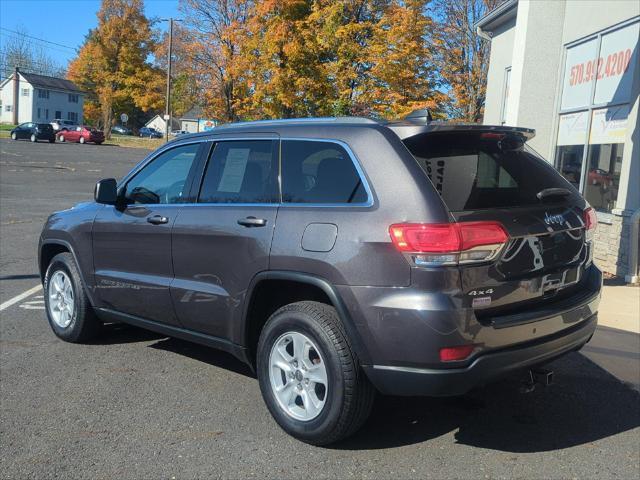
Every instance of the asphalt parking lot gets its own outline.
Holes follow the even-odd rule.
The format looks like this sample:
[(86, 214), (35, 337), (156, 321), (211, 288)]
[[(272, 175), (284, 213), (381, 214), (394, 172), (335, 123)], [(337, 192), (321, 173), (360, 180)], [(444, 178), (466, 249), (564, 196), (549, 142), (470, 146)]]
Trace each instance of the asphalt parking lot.
[(36, 263), (36, 245), (41, 226), (49, 213), (90, 198), (96, 179), (122, 176), (147, 154), (147, 150), (105, 146), (0, 141), (0, 459), (1, 478), (247, 478), (637, 478), (640, 473), (640, 396), (637, 385), (622, 382), (607, 369), (607, 354), (617, 362), (615, 371), (638, 369), (638, 336), (601, 327), (588, 348), (552, 363), (557, 383), (527, 394), (519, 392), (520, 377), (513, 377), (455, 399), (378, 398), (371, 419), (357, 435), (329, 449), (307, 446), (284, 434), (270, 417), (262, 401), (257, 382), (243, 365), (226, 354), (125, 326), (112, 326), (100, 341), (90, 345), (70, 345), (55, 339), (46, 322)]

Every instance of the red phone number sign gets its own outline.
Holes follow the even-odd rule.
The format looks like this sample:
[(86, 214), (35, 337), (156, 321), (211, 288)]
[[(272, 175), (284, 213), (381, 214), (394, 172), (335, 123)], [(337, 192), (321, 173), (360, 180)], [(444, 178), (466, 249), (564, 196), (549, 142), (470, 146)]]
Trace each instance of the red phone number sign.
[(599, 80), (605, 77), (610, 77), (620, 75), (626, 72), (629, 66), (632, 54), (631, 48), (607, 55), (606, 63), (602, 57), (589, 61), (577, 64), (571, 67), (570, 74), (569, 85), (572, 86), (589, 82), (596, 78)]

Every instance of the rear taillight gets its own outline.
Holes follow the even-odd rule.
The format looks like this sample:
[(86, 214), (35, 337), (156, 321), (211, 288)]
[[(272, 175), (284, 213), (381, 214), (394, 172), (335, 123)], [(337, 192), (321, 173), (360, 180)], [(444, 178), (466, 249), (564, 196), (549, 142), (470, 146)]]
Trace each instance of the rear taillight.
[(508, 236), (502, 225), (497, 222), (462, 222), (458, 223), (434, 224), (420, 224), (412, 223), (391, 225), (389, 229), (392, 241), (398, 250), (409, 255), (412, 261), (418, 266), (438, 265), (488, 261), (494, 259), (508, 240)]

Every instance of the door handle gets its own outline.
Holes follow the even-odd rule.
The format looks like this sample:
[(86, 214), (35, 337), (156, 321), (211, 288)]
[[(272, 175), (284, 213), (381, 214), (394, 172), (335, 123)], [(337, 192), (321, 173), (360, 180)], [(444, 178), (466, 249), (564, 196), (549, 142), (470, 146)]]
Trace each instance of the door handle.
[(266, 225), (268, 220), (264, 219), (258, 218), (252, 216), (248, 216), (248, 217), (236, 220), (238, 224), (247, 227), (261, 227)]
[(147, 218), (147, 222), (148, 222), (154, 225), (167, 224), (169, 220), (167, 217), (160, 215), (155, 215)]

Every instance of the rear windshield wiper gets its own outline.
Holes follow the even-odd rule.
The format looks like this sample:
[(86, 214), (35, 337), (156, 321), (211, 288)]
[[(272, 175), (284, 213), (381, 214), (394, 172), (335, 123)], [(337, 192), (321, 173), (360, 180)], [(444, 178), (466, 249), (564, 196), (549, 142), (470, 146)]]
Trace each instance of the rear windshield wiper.
[(546, 198), (553, 197), (561, 197), (570, 196), (571, 192), (565, 188), (545, 188), (536, 194), (537, 198), (542, 201)]

